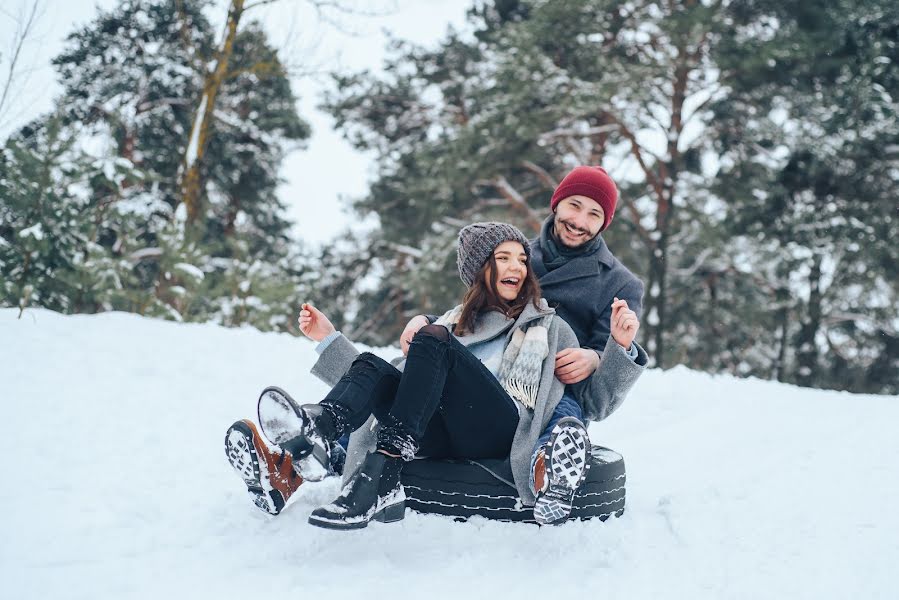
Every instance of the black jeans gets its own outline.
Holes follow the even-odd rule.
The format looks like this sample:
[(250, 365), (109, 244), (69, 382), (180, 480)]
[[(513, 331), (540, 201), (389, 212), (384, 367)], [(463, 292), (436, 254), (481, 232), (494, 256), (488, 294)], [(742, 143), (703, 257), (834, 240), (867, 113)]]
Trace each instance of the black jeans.
[(489, 370), (441, 325), (427, 325), (418, 332), (410, 345), (403, 373), (370, 352), (360, 355), (322, 403), (338, 415), (339, 429), (356, 430), (373, 413), (382, 425), (377, 446), (394, 454), (404, 438), (410, 440), (419, 454), (435, 458), (501, 458), (508, 456), (519, 418), (517, 406)]

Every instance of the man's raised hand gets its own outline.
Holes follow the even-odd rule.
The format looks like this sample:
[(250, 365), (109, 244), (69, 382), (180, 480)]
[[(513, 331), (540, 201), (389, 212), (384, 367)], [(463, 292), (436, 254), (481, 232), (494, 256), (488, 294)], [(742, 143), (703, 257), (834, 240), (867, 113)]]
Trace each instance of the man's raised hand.
[(633, 341), (639, 328), (640, 324), (636, 314), (633, 310), (629, 309), (626, 300), (620, 299), (616, 297), (612, 303), (611, 328), (611, 334), (614, 340), (620, 345), (626, 349), (630, 348)]
[(325, 315), (309, 303), (303, 303), (301, 309), (298, 320), (299, 327), (303, 334), (314, 341), (320, 342), (337, 330)]

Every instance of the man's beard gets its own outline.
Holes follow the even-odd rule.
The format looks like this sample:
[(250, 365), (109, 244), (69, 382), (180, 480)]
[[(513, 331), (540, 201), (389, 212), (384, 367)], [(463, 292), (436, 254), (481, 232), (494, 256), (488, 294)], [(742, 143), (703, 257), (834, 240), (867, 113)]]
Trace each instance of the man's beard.
[[(564, 221), (557, 218), (554, 221), (554, 226), (553, 230), (554, 236), (559, 243), (566, 248), (571, 250), (575, 250), (582, 247), (594, 239), (599, 232), (592, 234), (589, 230), (578, 227), (568, 221)], [(571, 228), (574, 232), (586, 234), (581, 242), (573, 246), (566, 243), (559, 230), (564, 230), (566, 225)]]

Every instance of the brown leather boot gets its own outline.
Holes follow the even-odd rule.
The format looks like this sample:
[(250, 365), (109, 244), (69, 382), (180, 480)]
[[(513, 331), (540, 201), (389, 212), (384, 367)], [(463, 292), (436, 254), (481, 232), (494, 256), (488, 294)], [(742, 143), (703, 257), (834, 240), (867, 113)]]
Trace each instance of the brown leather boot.
[(543, 449), (539, 449), (534, 465), (534, 490), (535, 494), (545, 490), (548, 483), (546, 478), (545, 457), (545, 453)]
[(225, 439), (225, 448), (228, 461), (243, 480), (255, 505), (262, 510), (273, 515), (279, 514), (291, 496), (304, 480), (294, 472), (290, 454), (270, 450), (262, 439), (256, 425), (250, 420), (244, 419), (234, 423), (227, 431)]

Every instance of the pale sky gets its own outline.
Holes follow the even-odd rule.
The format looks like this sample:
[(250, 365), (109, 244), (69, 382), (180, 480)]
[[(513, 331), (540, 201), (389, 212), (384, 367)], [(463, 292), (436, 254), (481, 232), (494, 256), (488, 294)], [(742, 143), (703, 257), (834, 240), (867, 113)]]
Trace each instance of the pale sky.
[[(318, 73), (336, 67), (353, 71), (363, 69), (380, 70), (387, 39), (385, 29), (397, 37), (428, 46), (436, 45), (451, 24), (458, 29), (465, 28), (465, 13), (474, 0), (381, 0), (377, 2), (355, 2), (362, 7), (380, 6), (383, 16), (338, 15), (339, 28), (321, 21), (303, 0), (282, 0), (249, 12), (245, 18), (258, 18), (265, 23), (274, 44), (283, 49), (284, 61)], [(354, 150), (332, 130), (333, 123), (329, 116), (317, 110), (327, 78), (322, 75), (294, 78), (293, 89), (299, 97), (299, 113), (313, 126), (313, 135), (306, 150), (295, 152), (284, 161), (282, 175), (288, 182), (278, 191), (289, 208), (289, 215), (297, 224), (296, 237), (313, 244), (326, 243), (355, 218), (345, 210), (346, 198), (362, 196), (375, 172), (372, 158)], [(118, 0), (41, 0), (43, 6), (35, 36), (24, 50), (21, 64), (27, 69), (14, 87), (18, 91), (0, 123), (0, 139), (4, 139), (12, 130), (51, 108), (53, 97), (60, 91), (50, 61), (62, 49), (65, 36), (78, 26), (83, 26), (97, 14), (97, 7), (112, 8)], [(10, 45), (16, 26), (14, 18), (30, 0), (0, 0), (0, 75), (5, 81)], [(220, 9), (210, 14), (219, 32), (223, 28), (228, 0), (217, 0)]]

